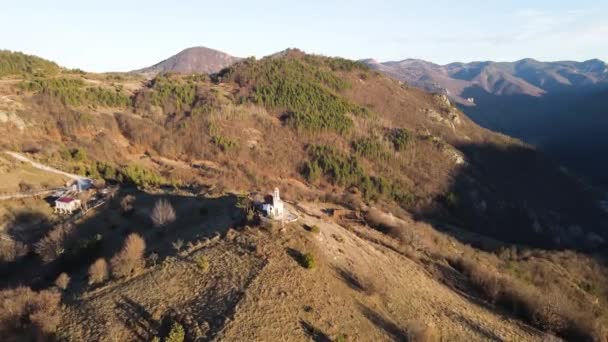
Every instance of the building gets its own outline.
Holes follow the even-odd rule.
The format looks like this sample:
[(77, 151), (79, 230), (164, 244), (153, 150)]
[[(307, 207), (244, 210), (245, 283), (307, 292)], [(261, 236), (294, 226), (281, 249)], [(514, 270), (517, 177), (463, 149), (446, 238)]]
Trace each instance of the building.
[(266, 216), (275, 219), (279, 219), (283, 218), (284, 212), (284, 204), (280, 198), (279, 189), (275, 188), (272, 196), (267, 196), (267, 197), (262, 205), (262, 210)]
[(55, 207), (54, 209), (55, 213), (64, 214), (70, 214), (74, 211), (80, 208), (81, 208), (81, 201), (77, 199), (75, 199), (71, 197), (59, 197), (55, 202)]

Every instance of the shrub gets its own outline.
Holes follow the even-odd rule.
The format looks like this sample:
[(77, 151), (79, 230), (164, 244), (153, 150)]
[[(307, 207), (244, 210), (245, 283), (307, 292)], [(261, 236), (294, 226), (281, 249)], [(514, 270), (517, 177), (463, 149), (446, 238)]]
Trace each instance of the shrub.
[(185, 332), (183, 327), (180, 323), (176, 322), (174, 322), (168, 335), (165, 339), (165, 342), (183, 342), (185, 338)]
[(182, 239), (178, 239), (172, 243), (173, 248), (177, 251), (175, 252), (180, 252), (184, 244), (184, 241)]
[(339, 334), (334, 340), (334, 342), (344, 342), (348, 341), (346, 339), (346, 335), (344, 334)]
[(365, 157), (372, 160), (386, 160), (390, 158), (390, 155), (386, 152), (382, 143), (376, 139), (370, 138), (364, 138), (354, 141), (352, 144), (353, 149), (357, 155)]
[(320, 228), (316, 225), (312, 225), (314, 226), (310, 227), (310, 231), (313, 233), (317, 234), (320, 233)]
[(200, 255), (195, 258), (195, 262), (199, 268), (200, 269), (205, 272), (207, 272), (210, 266), (210, 264), (208, 258), (204, 256)]
[(155, 186), (164, 185), (169, 183), (166, 179), (152, 170), (149, 169), (137, 164), (130, 164), (122, 169), (121, 172), (124, 181), (125, 181), (140, 187)]
[(221, 136), (216, 136), (218, 135), (214, 136), (213, 136), (211, 140), (213, 144), (217, 146), (221, 151), (226, 152), (230, 150), (236, 149), (238, 146), (238, 142), (234, 140), (227, 137)]
[(151, 214), (150, 213), (150, 217), (155, 227), (163, 227), (175, 221), (176, 220), (176, 216), (174, 208), (171, 205), (166, 199), (160, 199), (156, 201), (156, 202)]
[(64, 244), (66, 239), (73, 229), (72, 224), (66, 223), (68, 224), (61, 224), (57, 225), (50, 230), (44, 238), (43, 238), (34, 245), (34, 250), (41, 258), (43, 262), (48, 263), (55, 260), (66, 251)]
[(123, 214), (128, 214), (133, 212), (134, 208), (135, 196), (131, 195), (127, 195), (122, 198), (120, 202), (121, 210)]
[(108, 279), (109, 273), (107, 262), (104, 258), (99, 258), (90, 266), (88, 271), (89, 279), (88, 283), (91, 285), (98, 284), (102, 283)]
[(0, 239), (0, 263), (5, 262), (11, 262), (16, 260), (26, 255), (29, 251), (29, 247), (25, 244), (21, 243), (21, 242), (8, 239)]
[(136, 233), (132, 233), (127, 238), (123, 246), (122, 250), (113, 257), (110, 262), (113, 276), (117, 278), (127, 277), (135, 274), (142, 270), (144, 266), (144, 255), (146, 244), (142, 237)]
[(410, 138), (409, 132), (406, 130), (401, 128), (397, 128), (392, 131), (390, 135), (390, 139), (393, 144), (394, 148), (398, 151), (402, 151), (405, 150)]
[(0, 291), (0, 331), (0, 336), (7, 340), (24, 341), (28, 341), (35, 340), (42, 341), (50, 339), (60, 321), (60, 311), (59, 306), (61, 297), (59, 293), (54, 291), (44, 290), (36, 292), (27, 287), (18, 287), (18, 288)]
[(407, 341), (416, 342), (437, 342), (441, 340), (439, 335), (436, 330), (432, 327), (420, 321), (413, 321), (408, 323), (406, 330)]
[(302, 257), (302, 266), (307, 269), (313, 269), (316, 265), (316, 261), (314, 255), (311, 253), (304, 253)]
[(70, 277), (64, 272), (60, 274), (55, 281), (55, 285), (60, 289), (62, 290), (66, 290), (68, 286), (70, 281)]

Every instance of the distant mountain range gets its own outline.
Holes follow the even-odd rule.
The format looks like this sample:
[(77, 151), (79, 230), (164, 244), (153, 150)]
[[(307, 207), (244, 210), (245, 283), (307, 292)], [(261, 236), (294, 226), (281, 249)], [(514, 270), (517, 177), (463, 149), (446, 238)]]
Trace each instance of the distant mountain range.
[(555, 62), (542, 62), (532, 59), (524, 59), (514, 62), (477, 62), (440, 65), (421, 60), (407, 59), (397, 62), (380, 63), (372, 59), (361, 61), (372, 68), (415, 87), (428, 91), (446, 94), (467, 114), (477, 123), (490, 129), (514, 136), (538, 146), (561, 163), (598, 183), (608, 185), (608, 161), (601, 156), (608, 150), (608, 67), (605, 62), (595, 59), (582, 62), (565, 61)]
[(133, 71), (134, 72), (144, 74), (148, 76), (153, 76), (159, 73), (163, 73), (170, 72), (187, 74), (192, 73), (214, 73), (240, 60), (241, 58), (232, 56), (226, 53), (216, 50), (204, 47), (190, 47), (152, 66)]
[(514, 62), (490, 62), (453, 63), (445, 65), (440, 65), (418, 59), (408, 59), (397, 62), (388, 62), (380, 63), (372, 59), (363, 60), (364, 63), (373, 68), (416, 87), (432, 92), (443, 92), (456, 102), (468, 106), (475, 105), (470, 97), (480, 91), (494, 95), (522, 95), (539, 97), (548, 94), (595, 86), (608, 83), (608, 66), (603, 61), (596, 59), (580, 62), (565, 61), (557, 62), (542, 62), (529, 58)]

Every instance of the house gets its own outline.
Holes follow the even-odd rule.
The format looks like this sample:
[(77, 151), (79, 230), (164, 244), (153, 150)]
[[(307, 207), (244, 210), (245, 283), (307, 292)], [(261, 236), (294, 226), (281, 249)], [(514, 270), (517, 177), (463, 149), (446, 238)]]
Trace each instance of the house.
[(275, 187), (273, 194), (270, 196), (266, 196), (265, 201), (262, 205), (262, 210), (264, 214), (268, 217), (275, 219), (279, 219), (283, 218), (284, 210), (284, 204), (280, 198), (279, 189)]
[(59, 197), (55, 202), (55, 207), (54, 209), (55, 213), (64, 214), (70, 214), (81, 207), (81, 201), (77, 199), (75, 199), (71, 197)]

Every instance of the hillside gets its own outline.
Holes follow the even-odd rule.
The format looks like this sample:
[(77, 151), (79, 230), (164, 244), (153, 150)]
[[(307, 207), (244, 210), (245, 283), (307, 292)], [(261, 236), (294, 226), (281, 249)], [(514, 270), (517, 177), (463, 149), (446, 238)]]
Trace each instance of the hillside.
[(186, 74), (201, 73), (209, 74), (218, 72), (224, 68), (229, 66), (241, 59), (222, 52), (204, 47), (193, 47), (184, 50), (175, 55), (168, 58), (152, 66), (132, 71), (138, 73), (151, 77), (160, 73), (165, 73), (169, 72)]
[(20, 76), (35, 75), (39, 76), (52, 75), (57, 73), (60, 71), (60, 67), (56, 63), (43, 59), (39, 57), (18, 52), (14, 52), (5, 50), (0, 50), (0, 77), (13, 76)]
[[(65, 340), (150, 340), (183, 331), (187, 341), (238, 340), (245, 336), (252, 340), (376, 341), (381, 340), (542, 340), (554, 335), (573, 340), (592, 340), (605, 337), (608, 270), (603, 266), (607, 219), (598, 206), (599, 198), (535, 149), (515, 139), (479, 127), (443, 96), (411, 88), (351, 60), (311, 55), (292, 49), (268, 58), (242, 60), (215, 74), (159, 74), (148, 80), (136, 74), (102, 74), (63, 72), (51, 76), (0, 79), (0, 149), (18, 152), (45, 165), (90, 177), (97, 185), (79, 197), (91, 209), (82, 216), (50, 214), (51, 197), (4, 202), (0, 267), (0, 304), (20, 309), (0, 311), (0, 331), (17, 340), (37, 336), (55, 336)], [(286, 206), (300, 218), (293, 223), (266, 223), (255, 214), (251, 201), (278, 186)], [(6, 180), (27, 174), (27, 167), (6, 156)], [(56, 184), (31, 184), (44, 189)]]
[(428, 91), (446, 94), (461, 107), (464, 112), (480, 125), (521, 139), (526, 142), (537, 146), (560, 163), (597, 184), (608, 185), (608, 163), (596, 162), (595, 155), (608, 146), (604, 133), (608, 127), (608, 121), (605, 109), (608, 104), (600, 95), (608, 90), (608, 66), (601, 60), (590, 60), (583, 62), (542, 62), (531, 59), (525, 59), (514, 62), (479, 62), (438, 65), (426, 61), (406, 59), (402, 61), (381, 63), (371, 60), (364, 61), (370, 67), (411, 85)]

